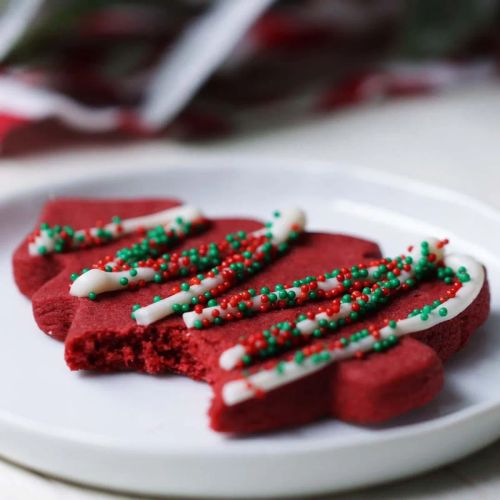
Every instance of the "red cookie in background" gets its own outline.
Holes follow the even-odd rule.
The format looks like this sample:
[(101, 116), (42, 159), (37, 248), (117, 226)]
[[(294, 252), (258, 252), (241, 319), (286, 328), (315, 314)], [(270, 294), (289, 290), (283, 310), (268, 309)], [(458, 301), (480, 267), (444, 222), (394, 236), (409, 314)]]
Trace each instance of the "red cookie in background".
[[(138, 236), (128, 236), (104, 246), (61, 254), (31, 257), (24, 241), (14, 254), (14, 272), (19, 289), (32, 299), (35, 317), (42, 330), (59, 339), (65, 339), (65, 357), (70, 368), (107, 371), (118, 370), (136, 370), (151, 373), (172, 371), (213, 383), (215, 396), (210, 411), (211, 426), (218, 431), (242, 433), (262, 431), (303, 424), (330, 415), (344, 420), (362, 423), (380, 422), (427, 403), (439, 392), (443, 379), (442, 362), (463, 346), (469, 337), (486, 318), (489, 310), (489, 295), (486, 281), (475, 301), (458, 316), (428, 330), (406, 337), (395, 347), (385, 352), (332, 364), (319, 371), (256, 398), (231, 406), (224, 404), (221, 391), (227, 382), (241, 376), (240, 370), (224, 371), (218, 365), (219, 356), (241, 338), (276, 322), (289, 319), (298, 313), (315, 310), (319, 304), (306, 304), (292, 310), (278, 310), (205, 330), (187, 329), (180, 316), (171, 316), (146, 327), (137, 325), (130, 315), (132, 304), (149, 304), (155, 295), (165, 295), (179, 280), (163, 284), (152, 283), (136, 291), (115, 292), (101, 295), (94, 301), (74, 297), (68, 294), (69, 275), (96, 262), (104, 256), (136, 241)], [(241, 290), (279, 283), (288, 283), (301, 276), (320, 274), (333, 268), (368, 262), (381, 255), (375, 243), (348, 236), (306, 233), (286, 255), (272, 263), (262, 272), (230, 290), (229, 295)], [(144, 215), (177, 205), (177, 201), (167, 200), (104, 201), (68, 199), (48, 202), (39, 220), (53, 224), (68, 224), (76, 228), (92, 227), (97, 220), (109, 220), (117, 214), (123, 218)], [(392, 300), (388, 306), (366, 319), (371, 322), (394, 316), (405, 317), (414, 309), (429, 303), (445, 289), (442, 282), (432, 281)], [(262, 224), (249, 220), (213, 220), (207, 230), (185, 240), (174, 250), (179, 250), (222, 239), (227, 233), (241, 230), (250, 231), (260, 228)], [(342, 334), (356, 332), (365, 322), (343, 328)]]

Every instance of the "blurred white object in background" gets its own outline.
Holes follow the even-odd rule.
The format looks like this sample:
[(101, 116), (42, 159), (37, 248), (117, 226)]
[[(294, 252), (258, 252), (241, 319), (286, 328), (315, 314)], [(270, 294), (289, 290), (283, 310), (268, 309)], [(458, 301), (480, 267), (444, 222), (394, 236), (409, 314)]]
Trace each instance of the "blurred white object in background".
[(218, 0), (203, 16), (189, 27), (173, 48), (169, 49), (155, 71), (147, 89), (145, 101), (140, 111), (140, 115), (144, 124), (154, 129), (159, 129), (169, 123), (191, 99), (197, 91), (229, 54), (245, 33), (260, 15), (272, 4), (275, 0)]
[(0, 109), (4, 112), (29, 120), (41, 120), (54, 117), (75, 128), (84, 131), (107, 131), (115, 129), (119, 126), (120, 115), (118, 109), (114, 107), (100, 108), (86, 106), (59, 93), (46, 89), (32, 86), (8, 76), (0, 76)]
[(0, 12), (0, 60), (4, 58), (5, 56), (22, 35), (29, 24), (35, 17), (44, 0), (3, 0), (0, 4), (1, 9)]

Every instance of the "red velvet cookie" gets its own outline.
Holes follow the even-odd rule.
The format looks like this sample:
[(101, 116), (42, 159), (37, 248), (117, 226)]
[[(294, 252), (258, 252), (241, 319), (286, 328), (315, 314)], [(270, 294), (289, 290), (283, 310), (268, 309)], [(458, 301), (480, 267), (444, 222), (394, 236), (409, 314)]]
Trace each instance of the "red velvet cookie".
[[(65, 341), (65, 356), (70, 369), (115, 370), (137, 370), (152, 373), (172, 371), (209, 382), (214, 385), (214, 398), (210, 411), (211, 425), (215, 430), (240, 433), (261, 431), (301, 424), (330, 415), (344, 420), (362, 423), (380, 422), (427, 403), (438, 393), (443, 381), (442, 362), (463, 346), (470, 335), (486, 318), (489, 311), (489, 295), (486, 278), (469, 304), (460, 297), (478, 277), (469, 275), (466, 270), (440, 277), (444, 280), (423, 280), (404, 289), (396, 285), (382, 308), (364, 311), (362, 317), (350, 316), (330, 331), (322, 325), (317, 336), (297, 335), (291, 345), (278, 347), (276, 352), (262, 354), (248, 339), (276, 324), (290, 322), (300, 313), (315, 317), (319, 306), (336, 317), (328, 307), (341, 297), (321, 295), (309, 298), (313, 288), (291, 299), (292, 309), (261, 305), (266, 312), (249, 314), (247, 309), (251, 306), (247, 290), (253, 290), (256, 302), (262, 287), (283, 283), (290, 289), (292, 281), (305, 276), (318, 276), (333, 269), (360, 265), (366, 268), (381, 256), (377, 245), (368, 241), (341, 235), (303, 233), (282, 256), (277, 255), (279, 244), (270, 250), (269, 263), (259, 272), (253, 272), (216, 297), (220, 303), (239, 292), (248, 295), (240, 307), (241, 320), (221, 321), (216, 325), (206, 319), (188, 330), (181, 316), (173, 314), (145, 326), (131, 316), (134, 304), (147, 305), (157, 296), (164, 298), (186, 281), (180, 278), (99, 295), (93, 300), (69, 295), (70, 276), (137, 240), (137, 235), (124, 236), (100, 246), (36, 256), (28, 254), (28, 240), (23, 242), (14, 254), (14, 272), (19, 289), (32, 299), (35, 318), (43, 331)], [(47, 203), (40, 221), (80, 228), (92, 227), (98, 219), (107, 221), (117, 214), (123, 219), (148, 214), (176, 206), (178, 202), (167, 200), (106, 201), (88, 200), (58, 200)], [(258, 231), (262, 224), (249, 220), (212, 220), (202, 229), (179, 242), (170, 252), (178, 252), (212, 242), (225, 241), (228, 234), (243, 231), (247, 234)], [(437, 299), (452, 300), (454, 293), (458, 298), (450, 306), (465, 305), (462, 311), (453, 312), (428, 328), (418, 327), (419, 332), (399, 335), (399, 321), (421, 308), (418, 318), (428, 316), (433, 323), (447, 308), (436, 305), (427, 310)], [(327, 341), (334, 356), (344, 348), (345, 338), (369, 326), (371, 336), (353, 340), (352, 345), (378, 339), (380, 345), (373, 351), (372, 345), (338, 362), (328, 361)], [(254, 359), (241, 360), (229, 368), (221, 366), (221, 355), (243, 341)], [(316, 354), (318, 366), (311, 372), (284, 383), (289, 369), (293, 371), (292, 359), (299, 351), (304, 358), (297, 366), (302, 371)], [(341, 294), (353, 294), (355, 303), (365, 287), (351, 277), (351, 269), (344, 269), (347, 280)], [(264, 392), (251, 383), (252, 376), (263, 371), (279, 384)], [(223, 396), (233, 382), (247, 384), (247, 397), (241, 400)], [(244, 267), (263, 246), (261, 241), (240, 263)], [(210, 305), (208, 300), (196, 306), (201, 319)], [(394, 321), (394, 335), (384, 335), (388, 319)], [(284, 304), (278, 289), (276, 301)]]

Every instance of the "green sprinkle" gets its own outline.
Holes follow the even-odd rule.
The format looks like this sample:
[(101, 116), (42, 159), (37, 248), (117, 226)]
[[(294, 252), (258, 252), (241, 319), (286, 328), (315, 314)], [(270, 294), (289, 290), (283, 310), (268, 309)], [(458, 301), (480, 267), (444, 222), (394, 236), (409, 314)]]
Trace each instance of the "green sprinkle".
[(283, 374), (285, 369), (285, 365), (284, 361), (280, 361), (276, 366), (276, 370), (278, 374)]
[(294, 359), (296, 363), (300, 365), (304, 361), (305, 357), (304, 353), (301, 351), (297, 351), (294, 356)]
[(316, 365), (322, 362), (322, 358), (320, 354), (318, 353), (316, 353), (312, 355), (311, 358), (312, 363)]

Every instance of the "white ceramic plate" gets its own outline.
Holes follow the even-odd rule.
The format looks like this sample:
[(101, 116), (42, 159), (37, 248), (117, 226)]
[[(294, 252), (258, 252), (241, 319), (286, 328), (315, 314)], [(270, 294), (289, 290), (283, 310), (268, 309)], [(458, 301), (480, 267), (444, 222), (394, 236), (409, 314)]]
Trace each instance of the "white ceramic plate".
[[(0, 453), (14, 461), (60, 477), (109, 488), (155, 494), (215, 496), (265, 496), (304, 495), (372, 484), (421, 472), (466, 455), (500, 436), (500, 343), (494, 339), (500, 328), (500, 306), (494, 287), (500, 280), (500, 217), (495, 211), (463, 196), (429, 186), (407, 182), (368, 171), (335, 168), (330, 165), (254, 159), (209, 157), (202, 160), (185, 160), (155, 171), (64, 184), (22, 194), (0, 203), (2, 244), (0, 249), (2, 328), (0, 375)], [(153, 377), (131, 373), (108, 375), (72, 373), (65, 367), (62, 345), (39, 332), (32, 318), (29, 302), (17, 292), (10, 271), (10, 254), (19, 241), (32, 227), (39, 208), (49, 194), (72, 196), (176, 196), (200, 206), (211, 216), (234, 215), (264, 217), (276, 207), (298, 204), (307, 210), (311, 228), (352, 233), (377, 240), (386, 254), (397, 253), (409, 243), (429, 235), (450, 238), (455, 249), (475, 254), (487, 265), (493, 289), (493, 311), (486, 325), (474, 336), (467, 348), (447, 365), (445, 387), (439, 397), (428, 406), (378, 428), (361, 428), (331, 420), (316, 423), (296, 430), (242, 439), (231, 439), (208, 430), (206, 414), (211, 391), (206, 385), (174, 376)]]

